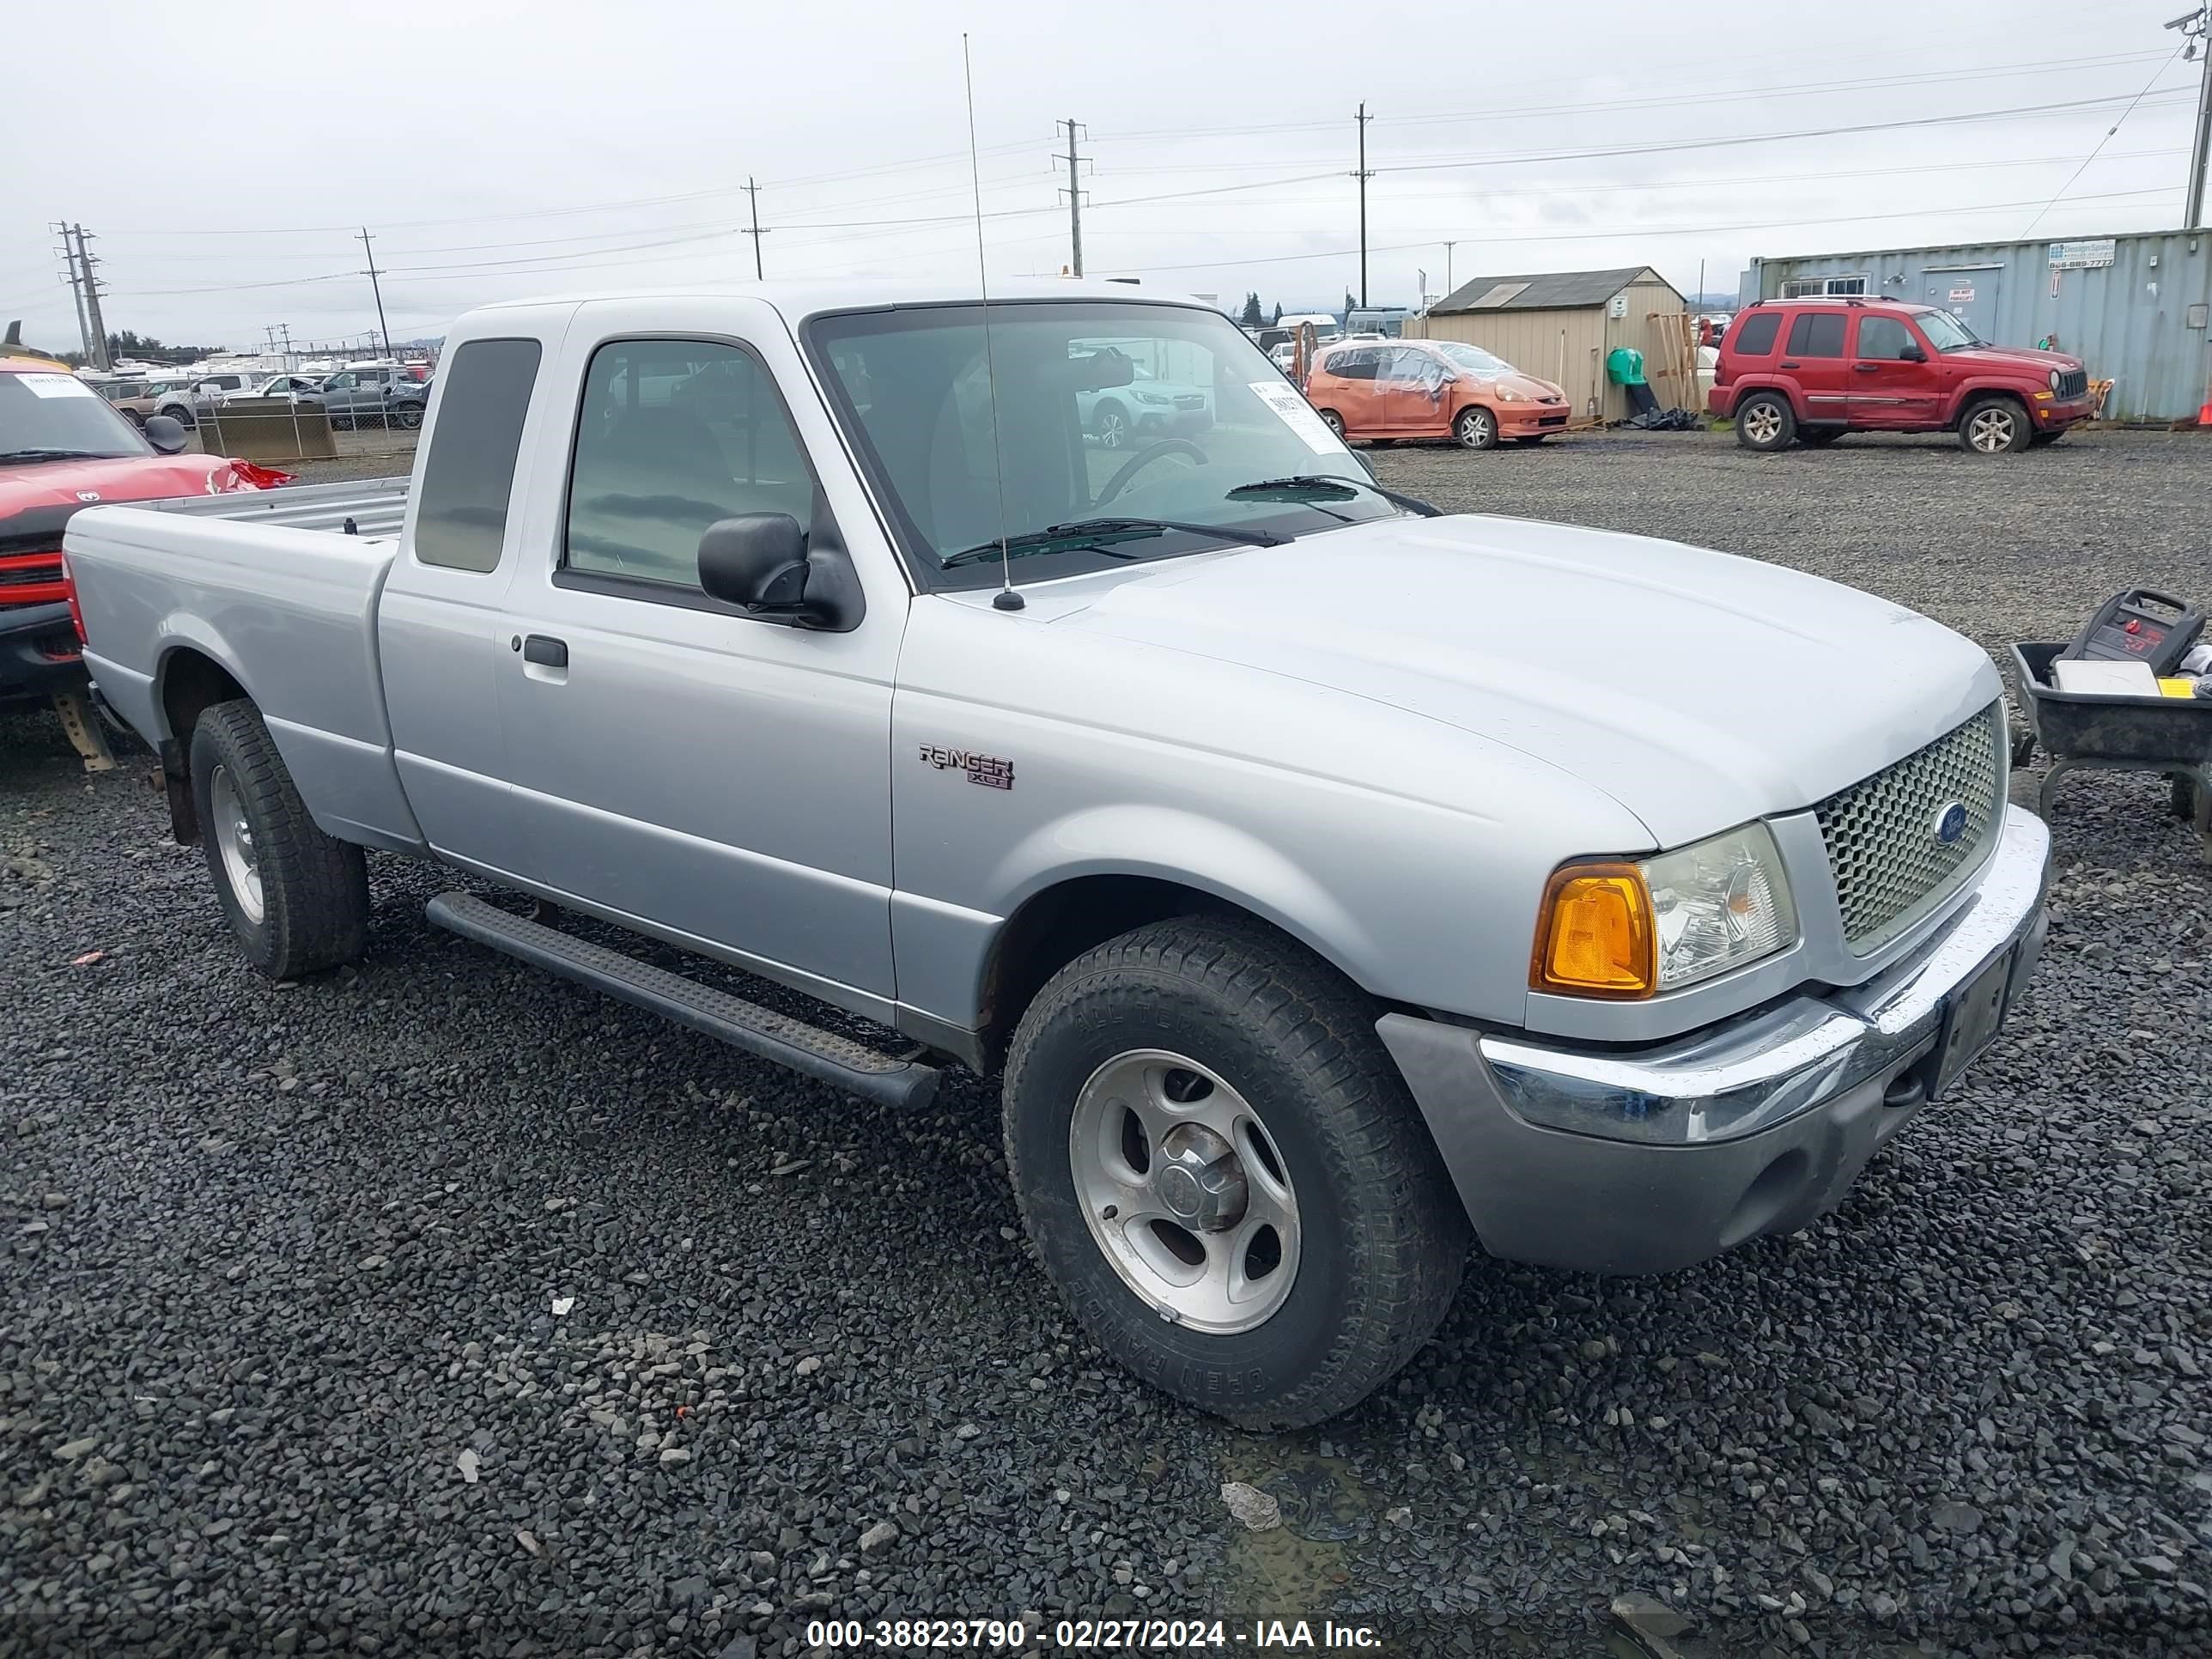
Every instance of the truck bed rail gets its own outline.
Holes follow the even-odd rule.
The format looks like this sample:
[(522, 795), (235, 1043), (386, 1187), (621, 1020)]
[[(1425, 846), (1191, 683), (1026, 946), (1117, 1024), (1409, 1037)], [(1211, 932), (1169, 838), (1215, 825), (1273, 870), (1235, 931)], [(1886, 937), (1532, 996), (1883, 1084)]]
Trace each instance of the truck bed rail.
[(203, 518), (216, 518), (304, 529), (342, 532), (349, 519), (359, 536), (389, 537), (398, 535), (410, 492), (411, 478), (402, 476), (309, 485), (290, 485), (274, 489), (182, 497), (139, 504), (159, 511)]

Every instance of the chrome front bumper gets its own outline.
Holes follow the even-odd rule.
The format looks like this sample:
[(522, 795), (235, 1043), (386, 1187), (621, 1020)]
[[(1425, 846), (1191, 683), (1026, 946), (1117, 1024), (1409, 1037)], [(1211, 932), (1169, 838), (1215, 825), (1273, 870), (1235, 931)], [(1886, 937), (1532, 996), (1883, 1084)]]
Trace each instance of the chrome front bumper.
[(2027, 984), (2042, 947), (2049, 832), (2033, 814), (2008, 805), (1999, 845), (1966, 903), (1913, 953), (1864, 985), (1794, 998), (1692, 1036), (1632, 1051), (1547, 1046), (1400, 1013), (1377, 1024), (1426, 1120), (1479, 1233), (1495, 1255), (1601, 1271), (1650, 1271), (1693, 1261), (1755, 1234), (1798, 1227), (1838, 1200), (1876, 1146), (1924, 1103), (1949, 1004), (1994, 963), (2009, 956), (2004, 1006)]

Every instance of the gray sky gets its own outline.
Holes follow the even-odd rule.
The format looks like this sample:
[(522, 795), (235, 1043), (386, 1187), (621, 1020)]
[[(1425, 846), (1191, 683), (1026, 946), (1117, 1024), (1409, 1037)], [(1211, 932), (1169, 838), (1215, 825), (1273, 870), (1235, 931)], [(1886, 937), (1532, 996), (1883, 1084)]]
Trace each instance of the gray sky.
[[(1087, 270), (1300, 309), (1358, 290), (1353, 109), (1368, 101), (1370, 299), (1400, 304), (1451, 276), (1652, 263), (1682, 288), (1731, 289), (1747, 256), (2163, 228), (2179, 222), (2196, 74), (2160, 27), (2186, 0), (2041, 0), (1940, 8), (1667, 8), (1602, 0), (1457, 6), (969, 0), (952, 4), (389, 0), (369, 5), (214, 0), (21, 0), (11, 19), (0, 207), (0, 321), (21, 316), (32, 342), (74, 346), (77, 330), (49, 225), (66, 216), (96, 234), (109, 328), (244, 349), (285, 323), (296, 341), (359, 335), (376, 322), (356, 227), (373, 229), (393, 338), (435, 332), (471, 305), (518, 295), (751, 276), (744, 182), (757, 177), (768, 275), (963, 274), (975, 268), (959, 34), (972, 33), (988, 263), (994, 273), (1056, 272), (1069, 258), (1056, 118), (1085, 122)], [(1833, 131), (2005, 110), (2006, 118)]]

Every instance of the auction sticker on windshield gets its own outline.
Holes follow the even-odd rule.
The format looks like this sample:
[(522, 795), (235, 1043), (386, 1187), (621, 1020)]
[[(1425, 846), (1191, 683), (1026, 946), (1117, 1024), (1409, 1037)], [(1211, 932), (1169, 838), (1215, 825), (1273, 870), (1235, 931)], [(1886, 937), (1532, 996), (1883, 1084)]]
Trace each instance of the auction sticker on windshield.
[(15, 377), (35, 395), (43, 398), (82, 397), (94, 398), (98, 394), (76, 376), (65, 373), (22, 373)]
[(1345, 446), (1297, 392), (1284, 382), (1249, 382), (1250, 390), (1266, 404), (1316, 454), (1335, 454), (1347, 453)]

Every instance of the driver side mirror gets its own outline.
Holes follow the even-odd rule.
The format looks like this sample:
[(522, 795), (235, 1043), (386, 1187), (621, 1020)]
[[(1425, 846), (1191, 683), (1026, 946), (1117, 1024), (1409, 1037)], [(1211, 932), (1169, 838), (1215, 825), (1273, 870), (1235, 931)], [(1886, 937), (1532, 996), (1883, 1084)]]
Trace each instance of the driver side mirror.
[(165, 414), (155, 414), (149, 416), (144, 422), (143, 435), (156, 452), (167, 455), (177, 454), (184, 450), (187, 442), (187, 435), (181, 423), (173, 416)]
[(710, 526), (700, 539), (697, 558), (700, 585), (708, 596), (758, 615), (806, 620), (813, 615), (805, 594), (810, 574), (805, 532), (791, 514), (758, 512), (722, 520)]
[(1903, 348), (1899, 355), (1901, 361), (1917, 362), (1926, 362), (1926, 353), (1917, 343), (1908, 342)]

